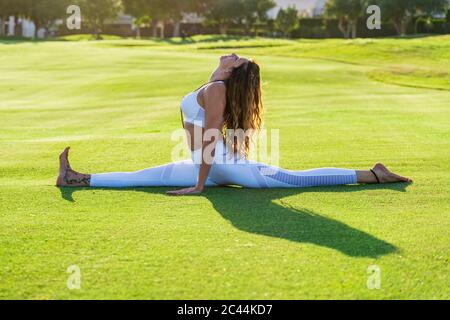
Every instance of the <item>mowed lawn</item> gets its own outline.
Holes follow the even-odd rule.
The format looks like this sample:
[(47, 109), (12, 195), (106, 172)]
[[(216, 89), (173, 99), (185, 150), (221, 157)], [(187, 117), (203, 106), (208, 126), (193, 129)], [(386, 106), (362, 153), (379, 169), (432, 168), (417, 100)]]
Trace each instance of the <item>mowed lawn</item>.
[[(112, 40), (100, 41), (0, 42), (0, 299), (51, 299), (314, 299), (318, 298), (381, 299), (450, 299), (450, 92), (448, 86), (448, 36), (412, 39), (294, 41), (199, 38), (190, 41)], [(54, 186), (58, 165), (58, 155), (66, 145), (72, 147), (71, 161), (74, 168), (83, 172), (132, 171), (169, 162), (173, 148), (180, 142), (171, 140), (172, 132), (180, 127), (179, 104), (182, 97), (208, 79), (221, 53), (231, 52), (257, 57), (262, 69), (267, 129), (280, 129), (280, 165), (289, 169), (306, 169), (318, 167), (338, 167), (366, 169), (379, 160), (395, 171), (414, 178), (415, 184), (326, 187), (322, 188), (255, 190), (236, 188), (209, 188), (202, 196), (168, 197), (164, 193), (171, 188), (101, 189), (59, 189)], [(77, 265), (81, 273), (81, 290), (69, 290), (67, 267)], [(380, 289), (368, 289), (369, 266), (380, 269)]]

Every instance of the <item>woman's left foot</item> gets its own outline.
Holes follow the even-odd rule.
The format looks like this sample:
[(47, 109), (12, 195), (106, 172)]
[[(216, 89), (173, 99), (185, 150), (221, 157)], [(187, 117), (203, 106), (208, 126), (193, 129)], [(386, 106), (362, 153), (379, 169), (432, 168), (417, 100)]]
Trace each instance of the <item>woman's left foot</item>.
[(61, 187), (86, 187), (90, 185), (90, 175), (78, 173), (71, 168), (68, 158), (70, 147), (68, 147), (59, 155), (59, 175), (56, 182), (56, 186)]
[(409, 178), (398, 175), (388, 170), (383, 164), (379, 163), (377, 163), (372, 169), (374, 173), (377, 177), (379, 179), (379, 183), (388, 183), (401, 182), (405, 182), (412, 183), (413, 181)]

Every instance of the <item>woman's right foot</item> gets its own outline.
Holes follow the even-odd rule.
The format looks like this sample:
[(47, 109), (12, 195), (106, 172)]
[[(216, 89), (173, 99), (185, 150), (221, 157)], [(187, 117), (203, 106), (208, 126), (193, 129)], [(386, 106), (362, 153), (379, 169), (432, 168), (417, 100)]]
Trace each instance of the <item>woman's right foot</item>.
[(406, 182), (410, 183), (414, 182), (409, 178), (398, 175), (390, 171), (387, 167), (380, 163), (377, 163), (372, 169), (374, 173), (377, 177), (378, 178), (380, 183)]
[(59, 187), (86, 187), (90, 185), (90, 175), (84, 174), (79, 173), (71, 169), (71, 167), (68, 158), (70, 147), (66, 147), (59, 157), (59, 175), (55, 184)]

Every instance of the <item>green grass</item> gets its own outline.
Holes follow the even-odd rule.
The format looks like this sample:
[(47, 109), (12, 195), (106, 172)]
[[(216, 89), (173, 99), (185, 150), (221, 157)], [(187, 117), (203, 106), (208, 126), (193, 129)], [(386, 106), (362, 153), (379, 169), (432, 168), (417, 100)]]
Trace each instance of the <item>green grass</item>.
[[(448, 89), (449, 36), (412, 39), (298, 41), (201, 37), (189, 40), (173, 39), (169, 41), (133, 40), (22, 42), (0, 42), (0, 298), (51, 299), (111, 298), (164, 299), (214, 299), (218, 298), (283, 299), (347, 298), (354, 299), (449, 299), (450, 213), (450, 93)], [(171, 132), (179, 127), (179, 103), (182, 96), (207, 80), (217, 61), (218, 53), (231, 51), (256, 57), (263, 69), (267, 129), (280, 129), (280, 164), (290, 170), (332, 166), (365, 169), (378, 160), (416, 181), (411, 185), (401, 184), (278, 190), (251, 190), (235, 188), (210, 188), (200, 197), (169, 197), (164, 194), (167, 188), (120, 189), (59, 189), (53, 186), (57, 170), (57, 155), (67, 145), (72, 146), (72, 165), (82, 172), (128, 171), (170, 162), (172, 148), (178, 143), (170, 140)], [(81, 267), (82, 290), (68, 290), (66, 269), (73, 264)], [(366, 285), (370, 264), (381, 268), (381, 290), (369, 290)], [(408, 70), (407, 66), (422, 70), (394, 77), (385, 70)]]

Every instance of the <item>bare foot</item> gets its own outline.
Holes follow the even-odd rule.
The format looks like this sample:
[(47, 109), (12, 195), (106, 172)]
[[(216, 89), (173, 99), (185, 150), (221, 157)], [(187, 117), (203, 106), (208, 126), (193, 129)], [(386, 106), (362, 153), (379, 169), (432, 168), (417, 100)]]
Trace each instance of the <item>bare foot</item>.
[(55, 184), (59, 187), (71, 187), (90, 186), (90, 175), (82, 174), (72, 170), (68, 159), (70, 147), (66, 147), (59, 157), (59, 175)]
[(375, 173), (380, 181), (380, 183), (406, 182), (411, 183), (414, 182), (409, 178), (398, 175), (388, 170), (383, 164), (379, 163), (377, 163), (372, 169)]

